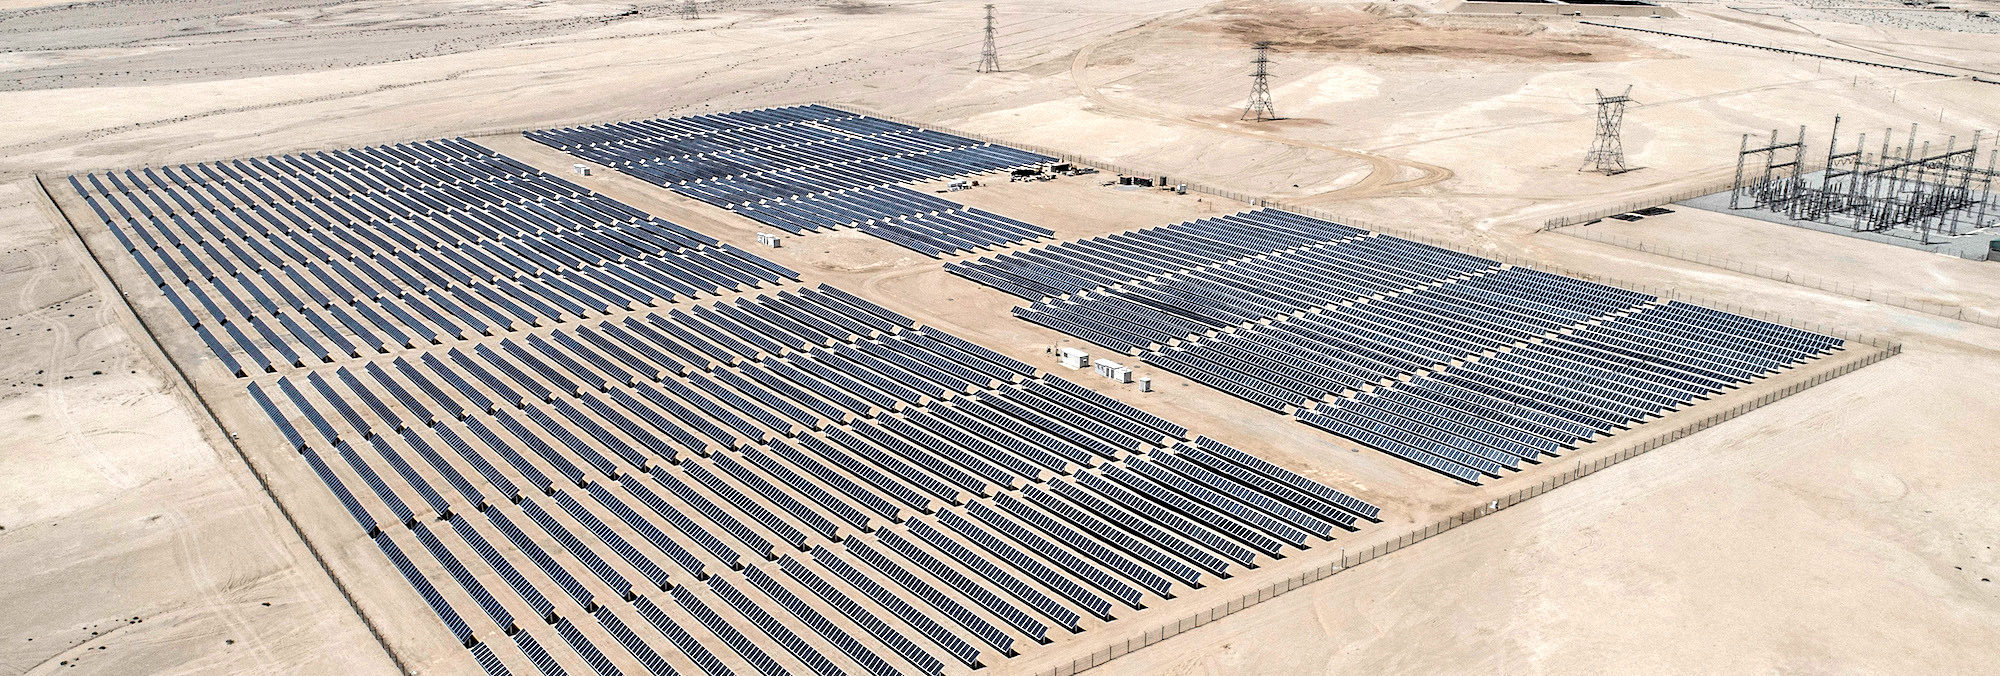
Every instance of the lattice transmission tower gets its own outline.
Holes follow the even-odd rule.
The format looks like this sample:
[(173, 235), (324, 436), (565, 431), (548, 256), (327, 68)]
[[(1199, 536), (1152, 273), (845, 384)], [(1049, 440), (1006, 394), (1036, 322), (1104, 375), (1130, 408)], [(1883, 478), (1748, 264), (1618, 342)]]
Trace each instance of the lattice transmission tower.
[(1619, 95), (1607, 96), (1600, 90), (1594, 90), (1597, 95), (1596, 133), (1591, 147), (1579, 171), (1593, 171), (1609, 175), (1621, 173), (1628, 171), (1622, 147), (1622, 126), (1626, 105), (1632, 102), (1630, 95), (1631, 85)]
[(1239, 119), (1248, 120), (1253, 119), (1258, 121), (1279, 119), (1274, 106), (1268, 82), (1269, 49), (1272, 43), (1268, 41), (1255, 42), (1256, 56), (1253, 60), (1254, 67), (1251, 92), (1245, 111)]
[(977, 72), (983, 73), (996, 72), (1000, 70), (999, 60), (997, 55), (996, 32), (994, 5), (986, 4), (985, 9), (984, 42), (981, 59)]
[(699, 8), (696, 0), (684, 0), (680, 10), (680, 14), (681, 18), (690, 20), (700, 18)]

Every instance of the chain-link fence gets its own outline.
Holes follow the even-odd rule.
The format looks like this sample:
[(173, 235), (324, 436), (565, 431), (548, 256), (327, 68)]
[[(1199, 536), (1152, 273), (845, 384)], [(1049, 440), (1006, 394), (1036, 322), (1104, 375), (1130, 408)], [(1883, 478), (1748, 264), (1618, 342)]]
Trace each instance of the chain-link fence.
[(1734, 186), (1733, 178), (1729, 181), (1707, 184), (1635, 198), (1612, 205), (1597, 207), (1586, 211), (1559, 216), (1545, 220), (1539, 231), (1549, 231), (1576, 225), (1591, 223), (1615, 215), (1655, 206), (1674, 203), (1729, 190)]
[(1513, 507), (1561, 486), (1647, 452), (1900, 353), (1901, 344), (1887, 342), (1880, 350), (1770, 393), (1662, 431), (1640, 443), (1605, 456), (1577, 464), (1481, 506), (1474, 507), (1404, 533), (1393, 540), (1358, 551), (1342, 550), (1338, 561), (1331, 561), (1247, 592), (1211, 608), (1152, 628), (1065, 664), (1039, 673), (1043, 676), (1068, 676), (1087, 670), (1185, 632), (1206, 625), (1325, 578), (1376, 559), (1494, 513)]
[[(1359, 551), (1342, 550), (1338, 559), (1258, 588), (1209, 609), (1142, 632), (1066, 664), (1040, 673), (1045, 676), (1070, 676), (1277, 597), (1291, 591), (1548, 492), (1560, 486), (1902, 352), (1901, 344), (1883, 337), (1854, 334), (1840, 328), (1712, 300), (1687, 298), (1675, 288), (1633, 282), (1564, 268), (1503, 253), (1490, 252), (1479, 254), (1500, 262), (1602, 283), (1831, 335), (1880, 348), (1863, 357), (1759, 397), (1658, 432), (1642, 442), (1605, 456), (1578, 464), (1500, 498), (1402, 534), (1394, 540)], [(1464, 248), (1464, 243), (1446, 241), (1428, 234), (1405, 231), (1313, 208), (1293, 205), (1193, 181), (1175, 181), (1167, 173), (1137, 169), (1056, 150), (910, 121), (841, 104), (837, 106), (916, 126), (1040, 153), (1063, 161), (1127, 175), (1154, 177), (1169, 185), (1185, 183), (1190, 190), (1256, 206), (1271, 207), (1455, 250)], [(1544, 231), (1660, 204), (1675, 202), (1729, 189), (1733, 181), (1665, 193), (1586, 213), (1549, 220)]]
[(1867, 301), (1881, 303), (1965, 322), (2000, 328), (2000, 308), (1979, 308), (1924, 300), (1876, 287), (1733, 259), (1679, 247), (1663, 245), (1586, 229), (1568, 229), (1561, 234), (1690, 262), (1721, 268), (1745, 274), (1813, 288)]

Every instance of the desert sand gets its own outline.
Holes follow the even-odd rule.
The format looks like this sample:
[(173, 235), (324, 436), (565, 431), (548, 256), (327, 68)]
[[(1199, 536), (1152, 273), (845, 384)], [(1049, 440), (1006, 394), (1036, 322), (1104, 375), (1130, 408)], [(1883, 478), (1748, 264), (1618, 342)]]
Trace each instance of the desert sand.
[[(154, 328), (159, 304), (119, 295), (130, 261), (89, 255), (104, 232), (75, 232), (39, 186), (79, 172), (463, 135), (554, 172), (571, 160), (517, 136), (524, 129), (823, 101), (1330, 212), (1372, 227), (1902, 343), (1903, 353), (1478, 521), (1097, 668), (1100, 673), (1884, 673), (1978, 673), (2000, 658), (2000, 575), (1994, 382), (2000, 381), (2000, 329), (1635, 248), (1538, 230), (1545, 219), (1727, 180), (1739, 135), (1809, 125), (1822, 134), (1836, 113), (1858, 130), (1920, 123), (1936, 139), (1999, 126), (2000, 74), (2000, 22), (1967, 16), (1992, 1), (1918, 12), (1890, 2), (1725, 4), (1666, 2), (1684, 19), (1592, 19), (1964, 75), (1946, 78), (1584, 25), (1571, 18), (1447, 15), (1452, 2), (1019, 2), (1000, 5), (1002, 73), (977, 75), (979, 2), (731, 2), (684, 21), (675, 2), (106, 2), (71, 5), (27, 0), (0, 4), (0, 343), (0, 602), (0, 674), (276, 674), (470, 673), (471, 663), (364, 539), (334, 534), (346, 517), (309, 474), (279, 461), (268, 430), (214, 373), (176, 367), (192, 337)], [(1484, 501), (1533, 476), (1465, 488), (1162, 373), (1160, 392), (1104, 391), (1382, 502), (1395, 517), (1355, 538), (1358, 546)], [(1720, 215), (1681, 213), (1620, 227), (1619, 236), (1975, 308), (1994, 307), (1996, 262), (1919, 259), (1910, 251)], [(848, 231), (792, 239), (772, 260), (1025, 360), (1068, 338), (1007, 316), (1016, 299), (945, 274), (934, 261)], [(1091, 176), (955, 192), (953, 199), (1052, 228), (1066, 240), (1247, 208), (1217, 195), (1111, 190)], [(587, 187), (748, 249), (753, 223), (603, 171)], [(1610, 177), (1577, 172), (1591, 135), (1593, 89), (1635, 88), (1623, 138), (1632, 172)], [(1251, 40), (1275, 40), (1277, 123), (1240, 123)], [(1031, 674), (1153, 625), (1150, 618), (1084, 633), (994, 670)], [(1145, 617), (1173, 618), (1232, 595), (1221, 589)]]

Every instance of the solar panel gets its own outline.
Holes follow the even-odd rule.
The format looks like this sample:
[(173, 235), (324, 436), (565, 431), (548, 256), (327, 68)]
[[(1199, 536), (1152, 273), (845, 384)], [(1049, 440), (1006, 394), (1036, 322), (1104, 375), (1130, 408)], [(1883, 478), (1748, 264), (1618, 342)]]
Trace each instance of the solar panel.
[[(788, 676), (788, 672), (741, 633), (723, 620), (711, 610), (687, 587), (675, 587), (670, 593), (676, 602), (714, 635), (733, 650), (761, 674), (765, 676)], [(710, 578), (711, 589), (728, 586), (719, 578)]]
[(376, 537), (374, 541), (405, 579), (418, 593), (454, 636), (469, 648), (476, 642), (473, 631), (429, 581), (407, 558), (396, 544), (389, 537)]
[(522, 511), (546, 533), (609, 587), (620, 597), (629, 598), (632, 593), (632, 585), (619, 573), (532, 500), (525, 499), (518, 503)]
[(943, 553), (956, 562), (979, 575), (1057, 624), (1074, 632), (1082, 630), (1078, 624), (1079, 615), (991, 562), (964, 545), (950, 538), (927, 523), (913, 519), (907, 524), (910, 533)]
[(454, 514), (446, 520), (465, 543), (498, 575), (506, 582), (527, 605), (535, 611), (538, 617), (546, 621), (554, 617), (555, 611), (553, 604), (535, 587), (482, 535), (461, 516)]
[(489, 522), (512, 544), (525, 555), (567, 595), (581, 607), (587, 611), (597, 607), (592, 592), (566, 570), (537, 543), (520, 530), (497, 509), (485, 511)]
[(774, 600), (796, 618), (874, 676), (895, 676), (899, 673), (868, 648), (822, 615), (818, 611), (780, 584), (761, 569), (753, 566), (745, 569), (745, 578), (752, 585)]
[(567, 676), (567, 672), (543, 649), (530, 633), (524, 631), (515, 634), (513, 638), (517, 646), (522, 652), (545, 676)]
[[(1031, 525), (1069, 548), (1109, 567), (1121, 575), (1158, 595), (1170, 597), (1171, 583), (1101, 543), (1048, 515), (1030, 508), (1027, 504), (1009, 495), (1003, 494), (995, 499), (994, 503), (1007, 513)], [(1015, 527), (1003, 528), (997, 519), (987, 523), (1003, 530), (1033, 551), (1042, 552), (1062, 551), (1051, 545), (1032, 543), (1040, 538)], [(980, 505), (972, 509), (973, 514), (984, 519), (989, 508)], [(1180, 565), (1183, 573), (1198, 579), (1199, 573)]]
[(816, 596), (917, 668), (921, 673), (935, 675), (942, 671), (942, 663), (846, 594), (832, 586), (805, 564), (788, 555), (779, 559), (780, 569)]
[[(1170, 488), (1201, 506), (1218, 510), (1299, 549), (1309, 546), (1306, 532), (1297, 527), (1246, 506), (1237, 498), (1210, 489), (1181, 475), (1164, 469), (1149, 459), (1135, 458), (1124, 465), (1138, 475)], [(1315, 526), (1330, 537), (1330, 525), (1320, 523)], [(1234, 534), (1235, 526), (1227, 528)]]
[[(534, 432), (528, 429), (503, 410), (492, 412), (493, 419), (520, 442), (541, 458), (560, 474), (574, 484), (580, 486), (585, 483), (585, 475), (563, 454), (547, 444)], [(556, 429), (553, 421), (536, 409), (527, 409), (525, 412), (531, 420), (546, 431), (552, 431)]]
[[(832, 493), (807, 480), (754, 448), (747, 448), (742, 451), (743, 456), (778, 480), (782, 485), (799, 491), (836, 516), (864, 531), (872, 530), (869, 517)], [(893, 521), (900, 520), (901, 509), (852, 481), (782, 443), (772, 443), (769, 448), (813, 476), (825, 481), (836, 490)]]
[(1376, 520), (1379, 515), (1379, 508), (1351, 497), (1271, 463), (1206, 437), (1197, 437), (1196, 444), (1203, 450), (1290, 487), (1322, 499), (1367, 519)]
[(247, 390), (252, 398), (273, 422), (292, 450), (304, 450), (307, 444), (305, 440), (278, 409), (275, 404), (255, 382), (247, 384)]
[[(1008, 624), (1037, 642), (1047, 642), (1047, 627), (1012, 604), (895, 532), (883, 531), (877, 535), (877, 541)], [(932, 594), (935, 590), (859, 540), (851, 539), (846, 542), (847, 550), (935, 606), (949, 607), (957, 604), (941, 594)], [(1011, 654), (1011, 638), (1000, 639), (998, 630), (989, 632), (973, 629), (975, 634), (995, 647)], [(960, 622), (970, 628), (981, 625), (983, 621), (976, 623)], [(959, 619), (959, 615), (948, 612), (948, 617)]]
[(515, 624), (511, 613), (491, 595), (471, 572), (422, 523), (411, 524), (410, 530), (420, 543), (445, 570), (502, 631), (515, 631)]
[(843, 673), (832, 662), (734, 586), (719, 578), (709, 580), (710, 589), (726, 603), (804, 664), (816, 674), (823, 676), (836, 676)]
[(351, 447), (343, 442), (335, 444), (335, 451), (379, 498), (396, 517), (398, 521), (406, 524), (415, 521), (415, 516), (405, 503), (379, 476), (366, 461), (352, 451)]
[[(982, 548), (1102, 619), (1110, 620), (1110, 604), (1094, 593), (1025, 552), (955, 512), (945, 511), (938, 515), (939, 521)], [(1110, 575), (1027, 530), (981, 503), (971, 503), (967, 511), (1073, 574), (1090, 582), (1114, 597), (1136, 608), (1141, 607), (1139, 592), (1114, 579)]]
[(599, 676), (622, 676), (622, 672), (607, 658), (584, 636), (565, 618), (561, 618), (553, 626), (558, 634), (584, 661)]
[[(803, 549), (805, 534), (738, 490), (722, 479), (699, 464), (693, 463), (683, 463), (680, 468), (682, 472), (774, 534), (786, 544)], [(718, 456), (717, 462), (728, 461), (727, 456)]]
[(379, 532), (379, 527), (376, 521), (345, 486), (343, 481), (324, 463), (312, 449), (308, 448), (299, 451), (309, 466), (336, 497), (366, 533), (372, 536)]
[(751, 529), (689, 485), (662, 468), (655, 468), (648, 473), (656, 483), (664, 487), (720, 528), (746, 546), (754, 553), (768, 560), (774, 558), (773, 546), (766, 538)]
[[(1124, 495), (1127, 504), (1144, 504), (1139, 495), (1155, 501), (1207, 528), (1196, 531), (1205, 533), (1220, 532), (1267, 555), (1278, 555), (1282, 546), (1280, 539), (1266, 535), (1149, 479), (1117, 466), (1101, 467), (1102, 474), (1078, 474), (1078, 482), (1103, 494), (1116, 490), (1106, 479), (1114, 480), (1128, 491)], [(1250, 561), (1239, 561), (1248, 565)]]
[(478, 419), (470, 418), (463, 421), (467, 430), (511, 466), (536, 489), (546, 492), (553, 489), (554, 482), (518, 453), (514, 451), (512, 446), (504, 441), (480, 423)]
[[(707, 576), (705, 565), (695, 556), (669, 537), (654, 524), (626, 505), (599, 484), (593, 483), (586, 488), (589, 495), (604, 508), (683, 569), (699, 580)], [(656, 582), (665, 588), (666, 573), (661, 571)]]
[(734, 569), (741, 568), (740, 555), (731, 547), (713, 535), (678, 508), (671, 505), (647, 488), (638, 479), (636, 475), (625, 475), (619, 479), (621, 487), (638, 500), (728, 567)]
[(474, 645), (469, 648), (476, 662), (487, 676), (511, 676), (511, 672), (506, 667), (484, 642)]
[(678, 673), (656, 652), (606, 607), (600, 607), (593, 615), (604, 630), (654, 676), (674, 676)]
[[(898, 618), (913, 627), (952, 657), (974, 669), (981, 668), (978, 648), (966, 642), (825, 547), (815, 547), (812, 551), (814, 560)], [(978, 636), (993, 643), (1005, 654), (1011, 655), (1012, 638), (896, 565), (867, 549), (867, 554), (876, 557), (874, 564), (882, 567), (884, 574), (904, 585), (913, 594)], [(855, 541), (849, 545), (865, 549), (865, 545)]]
[[(1140, 501), (1130, 501), (1131, 496), (1121, 491), (1111, 491), (1121, 502), (1114, 502), (1066, 482), (1053, 481), (1048, 484), (1050, 491), (1131, 532), (1187, 561), (1220, 576), (1229, 577), (1230, 559), (1241, 561), (1255, 557), (1247, 549), (1196, 528), (1176, 517), (1159, 514), (1159, 507)], [(1230, 558), (1224, 559), (1189, 542), (1184, 535), (1217, 549)], [(1063, 504), (1052, 499), (1038, 499), (1037, 504), (1050, 509), (1060, 509)], [(1030, 499), (1038, 498), (1037, 492), (1026, 492)]]
[(669, 618), (666, 613), (644, 596), (638, 596), (633, 602), (635, 608), (646, 621), (662, 634), (707, 676), (735, 676), (729, 669), (692, 635)]
[[(836, 448), (815, 437), (801, 436), (798, 440), (802, 446), (847, 472), (865, 481), (876, 490), (863, 492), (873, 494), (877, 491), (919, 511), (930, 511), (930, 499), (885, 474), (874, 465), (863, 462), (847, 452)], [(900, 511), (893, 508), (887, 511), (877, 510), (893, 520), (899, 520), (896, 515)], [(914, 469), (895, 462), (904, 475), (916, 473)], [(784, 454), (786, 448), (773, 443), (774, 450)], [(943, 491), (956, 495), (955, 491), (944, 487)], [(876, 450), (877, 459), (882, 459), (880, 452)], [(873, 507), (868, 500), (863, 500), (864, 504)]]

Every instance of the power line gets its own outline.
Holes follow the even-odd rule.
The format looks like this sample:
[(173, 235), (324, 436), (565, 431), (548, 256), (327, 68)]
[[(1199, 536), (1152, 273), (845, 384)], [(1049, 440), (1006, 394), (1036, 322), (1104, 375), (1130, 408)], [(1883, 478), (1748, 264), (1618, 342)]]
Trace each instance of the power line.
[(1622, 145), (1622, 122), (1627, 104), (1633, 102), (1630, 97), (1631, 85), (1620, 95), (1607, 96), (1600, 90), (1594, 90), (1597, 95), (1597, 120), (1595, 137), (1584, 161), (1584, 166), (1578, 171), (1593, 171), (1610, 175), (1627, 171)]
[(986, 48), (980, 49), (980, 72), (1000, 72), (1000, 46), (994, 45), (994, 6), (990, 3), (986, 8)]
[(1272, 43), (1268, 41), (1255, 42), (1256, 56), (1253, 62), (1255, 69), (1252, 74), (1253, 82), (1249, 101), (1243, 114), (1239, 119), (1253, 119), (1258, 121), (1279, 119), (1274, 106), (1268, 82), (1269, 49)]

